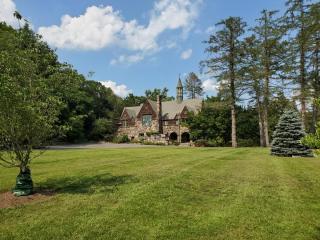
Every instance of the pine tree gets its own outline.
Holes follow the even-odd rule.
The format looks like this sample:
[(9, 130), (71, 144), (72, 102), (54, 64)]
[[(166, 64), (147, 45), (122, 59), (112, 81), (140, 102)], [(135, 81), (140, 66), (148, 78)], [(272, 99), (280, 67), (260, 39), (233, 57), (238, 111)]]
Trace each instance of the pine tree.
[(298, 97), (301, 105), (301, 109), (302, 123), (304, 128), (306, 127), (307, 103), (307, 99), (309, 96), (309, 84), (307, 76), (307, 68), (308, 60), (307, 50), (309, 42), (310, 34), (308, 30), (308, 13), (310, 5), (306, 4), (307, 0), (288, 0), (286, 3), (287, 9), (284, 20), (285, 20), (285, 27), (289, 30), (288, 35), (291, 39), (290, 43), (291, 45), (292, 52), (287, 54), (292, 55), (293, 63), (295, 64), (291, 66), (293, 75), (294, 83), (297, 83), (299, 87), (298, 89), (299, 95)]
[(230, 104), (231, 116), (232, 123), (231, 126), (231, 131), (232, 147), (237, 147), (236, 114), (236, 102), (239, 97), (239, 91), (238, 87), (242, 72), (242, 65), (243, 45), (241, 41), (241, 37), (245, 32), (246, 23), (239, 17), (230, 17), (216, 24), (217, 27), (221, 27), (222, 29), (211, 35), (208, 41), (204, 42), (208, 44), (206, 52), (210, 54), (210, 58), (202, 62), (201, 65), (207, 69), (209, 74), (213, 75), (220, 83), (220, 92), (225, 93), (226, 97)]
[(308, 54), (310, 57), (310, 61), (308, 65), (309, 75), (311, 82), (311, 86), (312, 92), (311, 90), (312, 104), (312, 122), (310, 130), (314, 134), (316, 130), (316, 125), (318, 120), (319, 110), (319, 105), (317, 104), (317, 100), (320, 95), (320, 2), (310, 6), (310, 10), (308, 13), (308, 22), (309, 20), (308, 27), (309, 25), (308, 31), (310, 35), (309, 39), (308, 48)]
[(250, 103), (253, 102), (256, 108), (258, 115), (259, 128), (260, 142), (260, 147), (266, 147), (265, 134), (264, 134), (265, 130), (263, 118), (263, 77), (262, 73), (263, 71), (263, 67), (261, 63), (259, 57), (260, 51), (260, 45), (255, 35), (252, 36), (245, 38), (244, 41), (245, 56), (243, 60), (245, 64), (243, 70), (244, 70), (243, 79), (241, 86), (245, 91), (250, 98)]
[(195, 98), (203, 96), (203, 91), (202, 82), (195, 73), (191, 72), (192, 73), (189, 73), (185, 80), (184, 86), (184, 90), (187, 95), (189, 99), (195, 99)]
[(278, 20), (275, 16), (278, 11), (272, 11), (264, 10), (261, 13), (261, 17), (257, 21), (257, 25), (252, 30), (256, 36), (258, 41), (257, 45), (259, 51), (258, 58), (259, 63), (262, 67), (261, 75), (263, 80), (262, 101), (262, 115), (264, 130), (265, 144), (267, 147), (270, 145), (269, 134), (268, 107), (271, 95), (271, 88), (275, 89), (274, 86), (270, 86), (272, 79), (277, 79), (281, 68), (281, 62), (283, 58), (283, 48), (281, 43), (281, 39), (283, 35), (283, 33), (279, 27)]
[(296, 156), (313, 157), (312, 150), (305, 146), (301, 143), (301, 139), (306, 135), (304, 129), (302, 125), (301, 119), (297, 111), (293, 110), (286, 110), (280, 118), (280, 119), (273, 134), (273, 138), (271, 150), (271, 154), (274, 155), (288, 157)]

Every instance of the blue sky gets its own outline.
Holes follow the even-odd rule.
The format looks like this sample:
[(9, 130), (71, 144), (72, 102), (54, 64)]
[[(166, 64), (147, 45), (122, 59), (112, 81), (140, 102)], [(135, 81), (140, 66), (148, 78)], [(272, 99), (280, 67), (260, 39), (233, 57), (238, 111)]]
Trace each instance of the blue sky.
[[(142, 95), (146, 89), (166, 87), (170, 89), (170, 95), (175, 95), (175, 88), (179, 74), (183, 76), (190, 71), (199, 73), (199, 62), (207, 57), (204, 51), (205, 45), (201, 42), (208, 39), (210, 32), (214, 31), (214, 24), (224, 18), (231, 16), (241, 16), (249, 25), (253, 25), (261, 10), (266, 9), (273, 10), (278, 9), (283, 11), (285, 1), (278, 0), (143, 0), (36, 0), (0, 0), (0, 21), (5, 21), (12, 25), (17, 24), (10, 14), (15, 8), (26, 18), (30, 21), (35, 31), (41, 33), (51, 46), (57, 49), (57, 53), (61, 61), (70, 63), (81, 73), (86, 75), (91, 71), (95, 72), (92, 78), (97, 81), (104, 81), (105, 85), (112, 87), (117, 94), (123, 96), (130, 91), (137, 95)], [(209, 79), (205, 76), (201, 76), (205, 84), (208, 96), (214, 94), (214, 79)]]

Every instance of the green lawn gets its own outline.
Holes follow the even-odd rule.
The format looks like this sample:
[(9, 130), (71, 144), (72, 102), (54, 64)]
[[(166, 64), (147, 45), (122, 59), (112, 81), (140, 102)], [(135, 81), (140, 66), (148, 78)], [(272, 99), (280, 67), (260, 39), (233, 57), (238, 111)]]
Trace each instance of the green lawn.
[[(48, 151), (32, 164), (33, 178), (37, 186), (56, 190), (57, 194), (46, 201), (23, 206), (13, 209), (0, 209), (0, 239), (174, 239), (282, 239), (320, 239), (320, 158), (281, 158), (269, 156), (267, 149), (251, 148), (232, 149), (228, 148), (161, 148), (139, 149), (105, 149)], [(14, 184), (17, 169), (0, 169), (0, 193), (9, 190)]]

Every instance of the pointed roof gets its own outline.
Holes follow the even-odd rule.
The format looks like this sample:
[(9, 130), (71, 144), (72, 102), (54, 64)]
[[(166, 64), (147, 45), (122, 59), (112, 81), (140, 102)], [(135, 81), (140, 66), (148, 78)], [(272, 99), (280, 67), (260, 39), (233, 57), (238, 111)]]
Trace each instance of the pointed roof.
[(178, 85), (177, 83), (177, 88), (183, 88), (182, 82), (180, 78), (180, 77), (179, 75)]
[[(190, 111), (197, 113), (200, 111), (202, 104), (202, 100), (200, 99), (187, 99), (189, 100), (184, 100), (180, 102), (174, 101), (166, 101), (162, 102), (162, 115), (164, 119), (175, 119), (176, 115), (181, 113), (185, 107)], [(143, 105), (142, 103), (140, 106), (132, 107), (125, 107), (124, 109), (128, 114), (131, 118), (136, 118), (138, 115)], [(157, 106), (156, 102), (151, 100), (147, 100), (151, 106), (154, 111), (156, 111)]]

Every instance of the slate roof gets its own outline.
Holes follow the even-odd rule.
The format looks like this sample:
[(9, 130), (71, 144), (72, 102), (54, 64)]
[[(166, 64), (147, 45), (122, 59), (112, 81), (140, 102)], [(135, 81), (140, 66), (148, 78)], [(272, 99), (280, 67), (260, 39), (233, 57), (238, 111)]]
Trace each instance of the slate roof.
[(126, 107), (125, 106), (124, 111), (128, 111), (127, 112), (131, 118), (134, 117), (132, 118), (136, 118), (137, 114), (140, 112), (142, 105), (142, 104), (139, 106), (130, 107)]
[[(176, 115), (181, 113), (186, 106), (188, 110), (188, 111), (199, 112), (202, 104), (202, 100), (200, 99), (190, 99), (186, 100), (181, 101), (183, 102), (178, 102), (174, 100), (172, 101), (166, 101), (162, 102), (162, 117), (165, 119), (173, 119), (177, 116)], [(143, 104), (139, 105), (141, 106), (129, 107), (125, 107), (124, 110), (126, 110), (130, 117), (132, 117), (136, 118), (136, 117), (140, 111)], [(150, 104), (155, 112), (157, 111), (157, 101), (147, 100)]]

